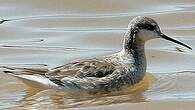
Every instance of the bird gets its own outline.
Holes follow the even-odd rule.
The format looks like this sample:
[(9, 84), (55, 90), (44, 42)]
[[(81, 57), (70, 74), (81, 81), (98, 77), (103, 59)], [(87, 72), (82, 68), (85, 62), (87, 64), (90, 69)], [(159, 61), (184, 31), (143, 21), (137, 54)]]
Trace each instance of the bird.
[(42, 87), (61, 90), (69, 92), (76, 92), (74, 91), (81, 92), (110, 92), (114, 90), (120, 90), (128, 87), (138, 83), (143, 79), (146, 73), (147, 64), (146, 60), (145, 51), (145, 42), (146, 42), (152, 39), (161, 38), (168, 40), (181, 45), (187, 48), (192, 50), (191, 47), (162, 33), (160, 28), (156, 21), (149, 17), (141, 16), (137, 16), (131, 20), (128, 26), (126, 33), (124, 33), (124, 39), (122, 48), (119, 52), (109, 55), (97, 57), (86, 59), (76, 60), (61, 66), (55, 67), (51, 69), (37, 69), (29, 68), (3, 67), (7, 69), (3, 71), (3, 72), (16, 77), (28, 85), (35, 85), (39, 87)]

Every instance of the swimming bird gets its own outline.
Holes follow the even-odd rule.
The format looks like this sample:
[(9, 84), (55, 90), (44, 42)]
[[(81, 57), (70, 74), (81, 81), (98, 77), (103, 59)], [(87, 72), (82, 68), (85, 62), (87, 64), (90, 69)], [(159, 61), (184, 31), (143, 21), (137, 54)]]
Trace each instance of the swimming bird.
[(105, 56), (90, 59), (80, 60), (74, 61), (64, 65), (48, 70), (42, 70), (26, 68), (13, 68), (5, 67), (6, 69), (4, 72), (9, 74), (18, 78), (29, 85), (35, 84), (36, 85), (49, 88), (58, 89), (66, 91), (81, 91), (96, 92), (118, 90), (122, 89), (135, 84), (141, 81), (145, 75), (146, 71), (146, 60), (144, 46), (147, 41), (157, 38), (162, 38), (174, 42), (190, 49), (192, 48), (185, 44), (181, 42), (169, 37), (161, 32), (160, 28), (155, 20), (151, 19), (153, 18), (139, 16), (131, 20), (128, 26), (127, 31), (124, 36), (124, 40), (122, 50), (117, 53)]

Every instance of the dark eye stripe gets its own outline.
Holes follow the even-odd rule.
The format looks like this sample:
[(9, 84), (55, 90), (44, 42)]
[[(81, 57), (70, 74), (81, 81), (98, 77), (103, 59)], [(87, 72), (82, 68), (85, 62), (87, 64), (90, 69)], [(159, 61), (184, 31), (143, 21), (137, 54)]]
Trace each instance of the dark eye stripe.
[(155, 26), (148, 24), (139, 24), (138, 27), (140, 29), (145, 29), (151, 31), (155, 30)]

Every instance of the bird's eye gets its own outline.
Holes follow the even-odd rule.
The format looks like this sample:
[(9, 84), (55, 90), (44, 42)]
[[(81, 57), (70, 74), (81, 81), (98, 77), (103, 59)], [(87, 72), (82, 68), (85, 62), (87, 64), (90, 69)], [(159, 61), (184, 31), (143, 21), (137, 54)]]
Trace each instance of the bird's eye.
[(146, 29), (151, 31), (155, 30), (155, 27), (152, 25), (146, 25)]
[(139, 29), (145, 29), (150, 31), (154, 31), (155, 30), (155, 26), (154, 26), (150, 24), (142, 24), (138, 25)]

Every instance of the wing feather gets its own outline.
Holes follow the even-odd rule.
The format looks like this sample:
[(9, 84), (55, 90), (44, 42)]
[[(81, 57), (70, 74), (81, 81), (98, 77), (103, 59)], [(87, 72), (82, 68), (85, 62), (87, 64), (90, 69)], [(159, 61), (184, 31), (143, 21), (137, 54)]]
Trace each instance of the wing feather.
[(61, 79), (65, 77), (69, 77), (71, 76), (83, 78), (84, 77), (93, 77), (100, 78), (112, 73), (115, 69), (115, 68), (114, 64), (111, 63), (101, 59), (99, 59), (95, 58), (97, 59), (92, 59), (77, 61), (58, 67), (55, 68), (45, 74), (46, 77), (53, 79), (53, 78), (57, 79)]

